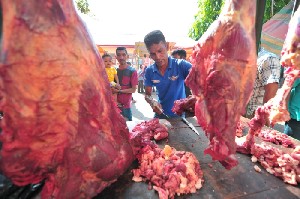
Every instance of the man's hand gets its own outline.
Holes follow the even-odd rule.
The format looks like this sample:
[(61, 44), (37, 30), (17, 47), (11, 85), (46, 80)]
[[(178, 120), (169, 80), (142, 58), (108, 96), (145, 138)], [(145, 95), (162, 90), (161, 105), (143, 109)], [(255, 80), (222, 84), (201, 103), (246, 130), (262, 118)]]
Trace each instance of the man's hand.
[(112, 93), (115, 94), (119, 92), (119, 91), (120, 90), (115, 87), (111, 87)]
[(118, 84), (116, 84), (115, 88), (119, 90), (121, 89), (121, 86)]
[(154, 106), (152, 106), (153, 112), (154, 112), (160, 115), (161, 113), (162, 115), (163, 111), (161, 104), (156, 101), (154, 104)]
[(195, 110), (195, 104), (197, 100), (196, 96), (192, 95), (189, 95), (187, 98), (187, 100), (185, 104), (183, 106), (184, 109), (190, 112), (194, 112)]
[(163, 110), (161, 104), (159, 103), (154, 99), (153, 99), (151, 95), (145, 95), (145, 99), (149, 104), (153, 110), (153, 112), (157, 113), (158, 114), (162, 114), (163, 112)]

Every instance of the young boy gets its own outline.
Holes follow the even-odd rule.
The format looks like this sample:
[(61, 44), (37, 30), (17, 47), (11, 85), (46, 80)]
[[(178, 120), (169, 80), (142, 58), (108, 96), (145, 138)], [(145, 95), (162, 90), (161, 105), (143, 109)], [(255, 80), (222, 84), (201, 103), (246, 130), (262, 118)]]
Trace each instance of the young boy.
[[(119, 89), (121, 88), (119, 82), (118, 76), (117, 75), (117, 71), (112, 65), (112, 56), (108, 54), (104, 54), (102, 57), (103, 60), (105, 65), (106, 72), (108, 76), (108, 79), (110, 83), (110, 86), (115, 88)], [(117, 104), (117, 94), (113, 94), (114, 99)]]

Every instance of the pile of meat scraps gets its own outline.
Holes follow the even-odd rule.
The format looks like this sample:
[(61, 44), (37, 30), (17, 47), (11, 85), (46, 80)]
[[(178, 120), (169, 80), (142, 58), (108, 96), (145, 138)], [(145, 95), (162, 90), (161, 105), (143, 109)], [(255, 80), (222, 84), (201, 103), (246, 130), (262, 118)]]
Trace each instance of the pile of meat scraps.
[(252, 154), (252, 162), (260, 162), (261, 166), (265, 168), (267, 172), (280, 178), (285, 182), (289, 184), (296, 185), (300, 182), (300, 146), (296, 146), (294, 140), (290, 137), (282, 133), (277, 131), (265, 128), (261, 130), (256, 136), (260, 138), (254, 138), (253, 144), (246, 150), (242, 144), (246, 137), (236, 139), (238, 146), (237, 151), (246, 154)]
[(230, 169), (238, 164), (234, 155), (236, 151), (235, 137), (237, 125), (240, 117), (244, 112), (252, 93), (257, 68), (256, 63), (255, 16), (256, 10), (256, 1), (248, 0), (227, 0), (219, 17), (211, 25), (199, 40), (198, 44), (194, 48), (192, 56), (192, 62), (193, 66), (186, 80), (187, 86), (191, 88), (192, 92), (196, 97), (197, 101), (195, 105), (195, 115), (199, 124), (203, 128), (211, 143), (205, 151), (206, 154), (210, 154), (214, 160), (218, 160), (226, 169)]
[(144, 181), (150, 181), (154, 185), (153, 187), (159, 194), (160, 199), (174, 198), (175, 195), (179, 195), (183, 194), (194, 193), (203, 186), (203, 173), (201, 170), (199, 162), (195, 156), (192, 153), (183, 151), (177, 151), (173, 148), (168, 145), (166, 145), (164, 149), (161, 149), (157, 146), (152, 146), (148, 145), (141, 150), (137, 157), (140, 165), (138, 169), (134, 169), (133, 172), (134, 173), (133, 180), (137, 182)]
[(120, 114), (112, 97), (103, 61), (85, 26), (77, 14), (72, 0), (33, 1), (0, 0), (3, 20), (0, 59), (0, 110), (5, 113), (1, 125), (2, 131), (0, 138), (2, 144), (0, 166), (1, 172), (12, 181), (15, 185), (22, 186), (46, 181), (41, 193), (41, 198), (62, 198), (66, 199), (87, 198), (92, 198), (113, 182), (124, 173), (134, 160), (134, 156), (129, 140), (129, 131), (123, 118)]
[[(176, 149), (167, 145), (162, 150), (152, 139), (160, 140), (167, 137), (168, 135), (166, 126), (160, 123), (157, 118), (137, 124), (130, 133), (130, 137), (133, 144), (135, 153), (139, 163), (139, 168), (131, 170), (134, 173), (133, 180), (137, 182), (148, 181), (152, 184), (154, 189), (158, 192), (160, 199), (174, 198), (175, 195), (194, 193), (202, 187), (204, 181), (203, 178), (203, 173), (200, 167), (199, 161), (197, 159), (192, 153), (183, 151), (176, 151)], [(156, 135), (167, 135), (162, 137), (161, 136), (157, 137)]]

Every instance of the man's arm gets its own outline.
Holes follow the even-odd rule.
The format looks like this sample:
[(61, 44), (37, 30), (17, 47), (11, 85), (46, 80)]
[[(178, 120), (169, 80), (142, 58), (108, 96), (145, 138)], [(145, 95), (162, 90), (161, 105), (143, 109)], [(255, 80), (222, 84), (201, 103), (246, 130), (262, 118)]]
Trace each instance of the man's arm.
[(145, 89), (145, 99), (149, 104), (155, 113), (160, 114), (162, 113), (162, 107), (160, 103), (159, 103), (154, 99), (153, 99), (151, 95), (152, 91), (152, 87), (150, 86), (146, 86)]
[(275, 96), (278, 89), (278, 83), (276, 82), (272, 83), (270, 83), (264, 86), (264, 90), (265, 90), (263, 102), (264, 103), (268, 102), (269, 100)]
[[(278, 89), (278, 83), (274, 82), (276, 83), (270, 83), (264, 86), (265, 93), (264, 94), (263, 104), (264, 104), (270, 100), (270, 99), (274, 97)], [(268, 118), (266, 118), (266, 124), (264, 125), (269, 126), (270, 126), (270, 122)]]
[(118, 90), (118, 93), (135, 93), (135, 92), (137, 88), (137, 87), (138, 86), (134, 85), (130, 88), (126, 89), (122, 89)]

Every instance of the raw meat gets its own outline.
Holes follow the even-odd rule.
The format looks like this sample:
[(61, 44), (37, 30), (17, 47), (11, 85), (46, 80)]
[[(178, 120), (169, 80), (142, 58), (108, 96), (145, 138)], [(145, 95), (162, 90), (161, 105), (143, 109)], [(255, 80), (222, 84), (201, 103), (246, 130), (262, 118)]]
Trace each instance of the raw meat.
[(153, 188), (158, 191), (160, 199), (174, 198), (175, 195), (179, 195), (183, 194), (194, 193), (203, 186), (203, 173), (201, 170), (199, 162), (195, 156), (191, 152), (177, 151), (173, 148), (167, 145), (165, 147), (163, 150), (156, 146), (149, 146), (144, 146), (138, 155), (138, 160), (140, 165), (138, 169), (134, 169), (133, 172), (134, 173), (133, 180), (138, 182), (143, 181), (149, 181), (154, 184)]
[(281, 145), (287, 148), (295, 148), (295, 144), (293, 140), (287, 135), (282, 133), (275, 130), (267, 129), (263, 130), (261, 130), (258, 135), (262, 140), (273, 143), (277, 145)]
[[(241, 153), (248, 154), (252, 154), (252, 162), (258, 162), (265, 168), (267, 172), (280, 178), (285, 182), (289, 184), (296, 185), (300, 182), (300, 147), (295, 145), (294, 141), (288, 136), (277, 131), (268, 129), (262, 127), (258, 121), (265, 122), (265, 120), (256, 119), (257, 122), (248, 133), (248, 135), (240, 138), (236, 138), (237, 147), (237, 151)], [(259, 119), (259, 116), (264, 116), (264, 114), (259, 114), (255, 116)], [(276, 147), (270, 143), (273, 143), (281, 146)], [(261, 106), (256, 111), (259, 113)], [(256, 133), (259, 138), (256, 138)]]
[(297, 10), (294, 14), (289, 22), (288, 31), (283, 47), (281, 54), (281, 65), (283, 66), (287, 66), (292, 67), (295, 69), (300, 70), (300, 30), (299, 32), (300, 26), (300, 20), (299, 22), (300, 16), (300, 11), (299, 6)]
[(124, 120), (117, 109), (113, 101), (103, 62), (85, 26), (77, 14), (72, 0), (56, 0), (46, 1), (30, 0), (26, 1), (12, 0), (0, 0), (3, 13), (3, 28), (1, 44), (0, 67), (0, 89), (1, 103), (0, 108), (4, 113), (4, 117), (1, 123), (1, 142), (3, 142), (1, 153), (1, 171), (15, 184), (21, 186), (46, 180), (41, 194), (42, 198), (91, 198), (115, 181), (130, 165), (134, 158), (131, 146), (129, 142), (129, 133)]
[(163, 124), (161, 124), (157, 118), (151, 120), (139, 123), (130, 132), (130, 137), (135, 155), (139, 162), (139, 167), (132, 170), (133, 174), (133, 179), (135, 182), (148, 181), (152, 184), (154, 189), (158, 192), (160, 199), (174, 198), (175, 194), (180, 195), (180, 194), (195, 193), (197, 189), (201, 189), (203, 182), (203, 173), (200, 167), (200, 163), (192, 153), (183, 151), (176, 151), (176, 149), (166, 145), (163, 151), (152, 139), (159, 140), (164, 139), (168, 137), (168, 128)]
[(242, 137), (243, 135), (243, 128), (244, 128), (243, 124), (239, 121), (237, 125), (236, 132), (236, 137)]
[(256, 6), (256, 1), (248, 0), (227, 0), (219, 17), (209, 28), (200, 39), (198, 44), (194, 48), (192, 56), (192, 61), (193, 67), (186, 80), (187, 87), (190, 87), (197, 100), (195, 107), (195, 114), (199, 123), (206, 133), (210, 141), (210, 145), (204, 152), (211, 155), (213, 159), (219, 160), (225, 168), (230, 169), (239, 163), (234, 156), (236, 150), (235, 137), (237, 125), (240, 117), (244, 112), (252, 92), (257, 69), (256, 64), (255, 20)]
[[(300, 161), (296, 159), (290, 154), (283, 152), (283, 151), (268, 144), (264, 143), (259, 144), (255, 143), (252, 147), (251, 149), (251, 153), (260, 163), (266, 170), (268, 172), (280, 178), (285, 182), (289, 184), (296, 185), (300, 182)], [(297, 152), (293, 152), (292, 154), (293, 154)]]
[(255, 116), (250, 120), (249, 125), (250, 128), (248, 133), (245, 138), (237, 140), (238, 146), (238, 151), (242, 152), (249, 152), (251, 147), (254, 143), (254, 135), (258, 134), (266, 123), (267, 118), (272, 126), (279, 122), (284, 122), (290, 120), (290, 115), (287, 108), (287, 103), (286, 101), (295, 80), (300, 77), (300, 44), (300, 34), (299, 30), (300, 26), (300, 11), (299, 7), (292, 17), (289, 23), (289, 27), (286, 39), (283, 47), (281, 60), (281, 64), (286, 67), (288, 67), (285, 72), (285, 79), (283, 84), (281, 88), (277, 92), (275, 96), (262, 106), (258, 107), (255, 112)]
[(195, 96), (191, 95), (187, 98), (186, 98), (178, 100), (175, 101), (171, 111), (180, 116), (184, 113), (182, 112), (186, 112), (186, 111), (194, 113), (195, 111), (195, 104), (197, 100)]
[(158, 118), (154, 118), (154, 119), (147, 121), (142, 122), (136, 125), (130, 132), (130, 138), (134, 154), (136, 154), (144, 147), (148, 145), (153, 145), (152, 141), (153, 139), (157, 140), (161, 140), (167, 138), (168, 136), (168, 129), (165, 125), (160, 123)]

